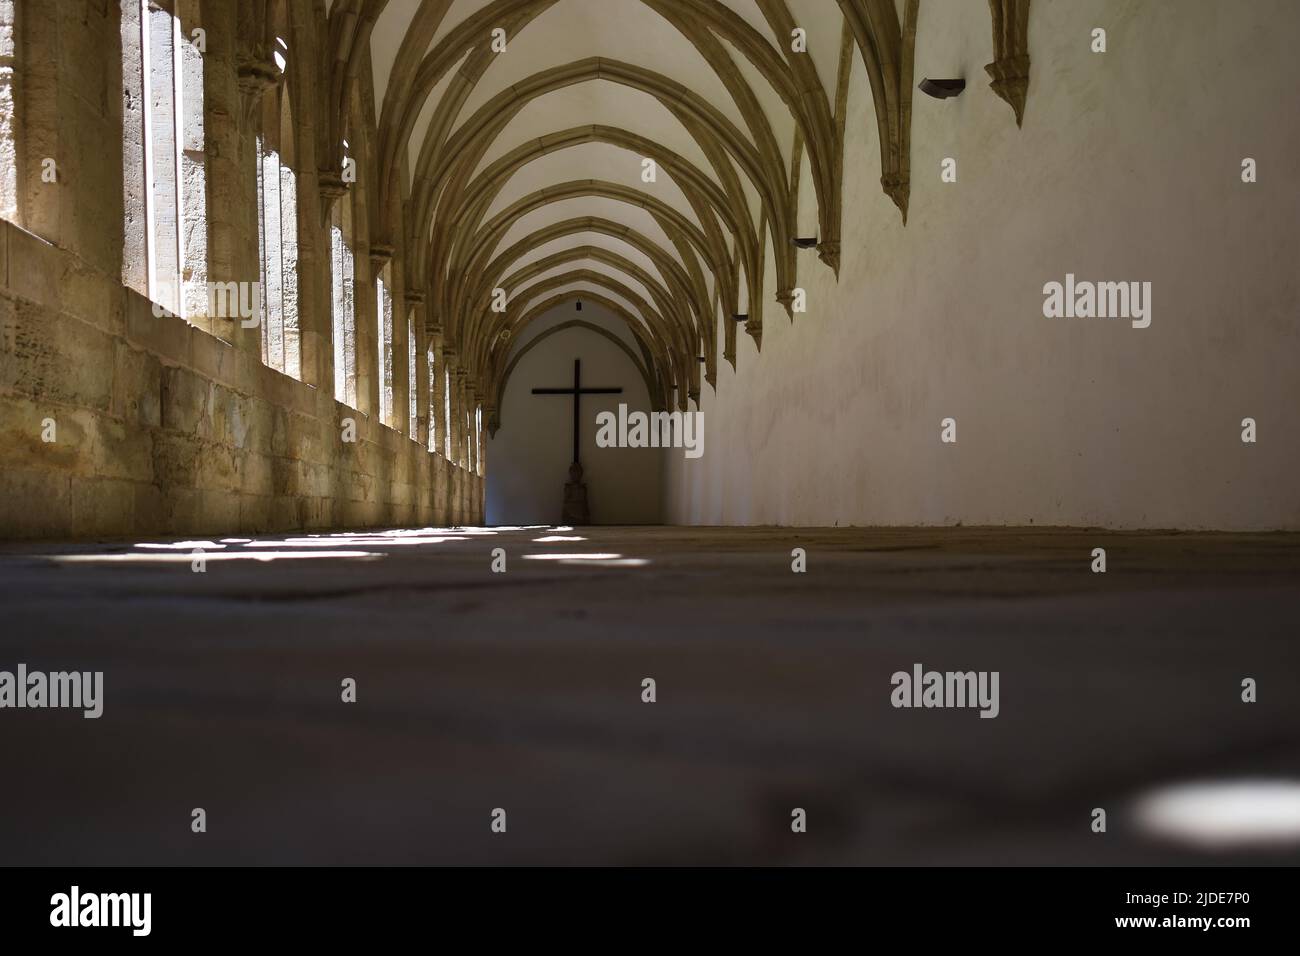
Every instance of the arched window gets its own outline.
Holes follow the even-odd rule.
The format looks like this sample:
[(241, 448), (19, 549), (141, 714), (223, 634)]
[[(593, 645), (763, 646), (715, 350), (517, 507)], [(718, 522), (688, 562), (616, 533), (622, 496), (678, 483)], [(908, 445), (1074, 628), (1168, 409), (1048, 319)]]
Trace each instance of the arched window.
[(391, 426), (395, 424), (393, 377), (393, 327), (392, 300), (390, 288), (391, 266), (386, 264), (376, 278), (376, 340), (378, 348), (377, 365), (378, 381), (379, 423)]
[(332, 311), (335, 399), (352, 407), (357, 407), (357, 373), (355, 303), (355, 263), (353, 247), (352, 196), (350, 192), (337, 200), (332, 208), (330, 233), (331, 247)]
[(17, 218), (18, 174), (16, 130), (15, 95), (16, 59), (17, 55), (14, 0), (0, 0), (0, 218), (12, 220)]
[(406, 329), (407, 353), (407, 370), (408, 424), (407, 435), (413, 440), (418, 441), (418, 399), (417, 376), (417, 349), (415, 319), (415, 309), (408, 306)]
[(166, 8), (155, 0), (123, 0), (124, 207), (125, 219), (123, 282), (182, 318), (206, 314), (208, 305), (206, 183), (204, 143), (203, 56), (207, 38), (198, 23), (199, 0), (175, 0)]
[(430, 344), (427, 350), (429, 409), (427, 445), (429, 452), (436, 453), (439, 449), (437, 438), (438, 377), (434, 345)]
[[(257, 138), (257, 191), (258, 199), (262, 358), (265, 364), (296, 378), (301, 378), (301, 361), (298, 284), (297, 176), (294, 170), (294, 133), (293, 116), (287, 83), (282, 82), (262, 99), (262, 129)], [(288, 46), (282, 38), (277, 38), (274, 60), (283, 75), (287, 66)]]
[(482, 407), (480, 403), (475, 409), (474, 445), (475, 449), (474, 459), (475, 463), (475, 470), (477, 474), (482, 475), (482, 457), (483, 443), (482, 420)]
[(474, 436), (473, 414), (470, 408), (466, 406), (464, 412), (464, 441), (461, 450), (461, 464), (468, 470), (473, 470)]
[(452, 457), (451, 422), (451, 382), (448, 368), (444, 362), (443, 394), (444, 428), (444, 457), (451, 461)]

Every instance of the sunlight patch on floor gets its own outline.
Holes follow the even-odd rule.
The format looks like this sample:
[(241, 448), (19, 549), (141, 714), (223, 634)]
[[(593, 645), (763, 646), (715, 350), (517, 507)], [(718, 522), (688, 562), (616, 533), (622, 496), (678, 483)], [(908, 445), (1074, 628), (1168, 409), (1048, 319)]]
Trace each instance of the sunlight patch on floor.
[(1207, 849), (1230, 849), (1265, 846), (1290, 847), (1300, 843), (1300, 782), (1292, 780), (1240, 780), (1177, 784), (1144, 794), (1135, 805), (1135, 818), (1140, 828), (1148, 834)]

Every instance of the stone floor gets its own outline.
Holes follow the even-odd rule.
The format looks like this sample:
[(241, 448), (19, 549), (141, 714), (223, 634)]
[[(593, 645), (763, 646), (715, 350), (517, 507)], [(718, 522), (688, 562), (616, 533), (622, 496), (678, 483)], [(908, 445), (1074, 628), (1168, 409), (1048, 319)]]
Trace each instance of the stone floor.
[[(390, 532), (205, 544), (206, 571), (193, 572), (191, 542), (0, 546), (0, 669), (103, 670), (106, 708), (98, 721), (68, 711), (0, 710), (0, 863), (604, 864), (1107, 864), (1300, 860), (1296, 844), (1211, 851), (1165, 840), (1138, 828), (1132, 801), (1153, 788), (1204, 780), (1300, 779), (1300, 537), (980, 529), (838, 529), (534, 528)], [(893, 709), (890, 675), (920, 662), (928, 669), (999, 671), (1000, 716), (981, 720), (974, 710)], [(790, 833), (791, 808), (807, 809), (808, 833)], [(1108, 573), (1090, 573), (1092, 548), (1107, 548)], [(1258, 680), (1258, 703), (1241, 702), (1242, 678)], [(358, 702), (340, 702), (342, 678), (357, 679)], [(1108, 832), (1091, 833), (1092, 808), (1108, 810)], [(490, 833), (490, 811), (507, 810), (507, 833)], [(807, 573), (791, 573), (793, 547), (807, 549)], [(193, 807), (207, 810), (207, 833), (190, 832)], [(657, 702), (641, 702), (642, 678), (657, 681)], [(492, 548), (505, 549), (508, 571), (492, 573)]]

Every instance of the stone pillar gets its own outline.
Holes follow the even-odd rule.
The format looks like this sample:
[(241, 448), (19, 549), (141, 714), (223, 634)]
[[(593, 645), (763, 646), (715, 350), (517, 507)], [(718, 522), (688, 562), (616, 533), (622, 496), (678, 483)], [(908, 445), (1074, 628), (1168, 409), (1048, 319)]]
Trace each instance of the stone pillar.
[(469, 472), (469, 372), (462, 364), (456, 371), (456, 400), (460, 404), (456, 411), (456, 428), (460, 428), (459, 456), (461, 468), (465, 471)]
[(411, 314), (411, 327), (416, 338), (415, 347), (415, 381), (407, 386), (415, 390), (416, 400), (416, 434), (411, 437), (417, 440), (426, 451), (430, 448), (429, 429), (431, 405), (428, 358), (429, 339), (426, 329), (426, 314), (423, 291), (406, 287), (404, 294), (405, 301)]
[(120, 271), (123, 228), (122, 89), (121, 8), (115, 3), (98, 4), (36, 3), (20, 0), (13, 7), (13, 20), (8, 35), (12, 45), (0, 50), (0, 70), (9, 63), (9, 90), (15, 96), (14, 156), (0, 154), (0, 176), (10, 177), (17, 221), (29, 231), (113, 275)]
[(464, 453), (463, 399), (464, 370), (459, 365), (451, 364), (451, 394), (449, 432), (452, 442), (452, 449), (449, 464), (452, 470), (451, 490), (452, 494), (451, 506), (454, 524), (461, 525), (465, 520), (465, 511), (463, 501), (465, 471), (463, 461)]
[(451, 523), (448, 505), (448, 468), (446, 460), (441, 454), (431, 455), (433, 488), (432, 498), (434, 511), (433, 521), (438, 525), (445, 526)]
[(430, 419), (434, 427), (434, 452), (443, 458), (446, 454), (444, 400), (444, 387), (446, 363), (446, 354), (443, 344), (442, 327), (432, 316), (426, 314), (426, 334), (433, 353), (434, 373), (430, 387)]
[[(378, 328), (377, 305), (375, 283), (377, 273), (371, 257), (370, 238), (369, 206), (365, 190), (366, 177), (359, 175), (348, 187), (352, 218), (355, 271), (354, 294), (356, 364), (356, 388), (357, 408), (374, 422), (378, 422), (379, 398), (377, 371), (378, 345), (376, 335)], [(357, 162), (355, 151), (351, 158)], [(353, 150), (359, 149), (354, 143)]]
[[(385, 245), (390, 255), (389, 282), (392, 299), (393, 328), (392, 332), (393, 370), (392, 384), (393, 414), (392, 426), (403, 435), (412, 438), (416, 437), (411, 420), (410, 399), (415, 383), (411, 381), (410, 361), (411, 329), (414, 321), (406, 295), (407, 275), (404, 245)], [(400, 190), (391, 190), (387, 215), (381, 214), (378, 226), (382, 227), (385, 222), (400, 222), (402, 214)], [(378, 247), (378, 236), (372, 244), (372, 250)], [(421, 445), (428, 445), (422, 439)]]
[(446, 519), (449, 524), (455, 524), (457, 520), (455, 505), (456, 474), (455, 457), (455, 369), (457, 356), (455, 348), (447, 342), (444, 334), (440, 336), (441, 346), (440, 352), (442, 372), (438, 377), (441, 393), (439, 411), (441, 426), (439, 433), (440, 452), (444, 459), (445, 485), (443, 492), (443, 500), (446, 510)]
[(467, 498), (466, 503), (467, 523), (476, 525), (480, 523), (477, 505), (477, 486), (481, 465), (481, 453), (478, 435), (476, 412), (478, 404), (478, 392), (477, 383), (473, 376), (468, 376), (466, 386), (467, 410), (467, 442), (469, 450), (467, 465)]
[(430, 383), (429, 414), (432, 425), (434, 478), (433, 498), (436, 522), (441, 525), (449, 524), (447, 502), (447, 473), (444, 452), (443, 425), (442, 420), (443, 410), (442, 388), (444, 365), (444, 355), (442, 349), (442, 330), (426, 305), (426, 334), (433, 357), (434, 373)]
[[(299, 329), (302, 380), (332, 399), (334, 389), (332, 336), (331, 253), (328, 208), (322, 209), (318, 162), (316, 101), (310, 96), (319, 83), (315, 58), (294, 56), (289, 59), (289, 90), (293, 107), (295, 174), (297, 178), (297, 202)], [(322, 41), (315, 17), (292, 18), (290, 44), (295, 48), (316, 50)]]
[[(22, 3), (16, 13), (17, 41), (22, 47), (22, 72), (17, 78), (18, 100), (16, 104), (19, 129), (17, 182), (20, 223), (28, 230), (56, 245), (64, 244), (59, 232), (63, 195), (79, 175), (61, 138), (59, 105), (64, 96), (64, 80), (59, 69), (62, 52), (59, 40), (60, 5)], [(56, 184), (43, 182), (43, 165), (46, 158), (55, 161)], [(69, 129), (73, 128), (74, 117), (63, 117)]]
[[(205, 140), (207, 154), (208, 280), (215, 283), (253, 283), (259, 281), (256, 123), (263, 95), (275, 85), (279, 74), (263, 39), (260, 22), (243, 23), (234, 4), (203, 0), (202, 16), (207, 52), (203, 55)], [(212, 332), (261, 361), (261, 328), (244, 326), (238, 317), (213, 317), (206, 323)]]
[(393, 284), (393, 380), (394, 426), (403, 436), (414, 438), (410, 412), (410, 394), (416, 383), (411, 381), (410, 358), (413, 318), (406, 302), (404, 286), (400, 270), (396, 265), (391, 271)]
[[(373, 370), (368, 388), (372, 403), (369, 414), (377, 424), (386, 424), (379, 415), (382, 409), (380, 393), (384, 370), (380, 367), (380, 347), (383, 331), (376, 283), (392, 260), (393, 248), (387, 245), (368, 243), (368, 257), (370, 265), (370, 274), (365, 289), (368, 299), (365, 323), (371, 337), (365, 347), (369, 349), (368, 368)], [(395, 302), (389, 304), (392, 309), (394, 350), (393, 361), (395, 382), (396, 368), (396, 329), (400, 317)], [(358, 289), (357, 299), (358, 350), (362, 347), (360, 343), (360, 330), (362, 326), (362, 295)], [(385, 284), (386, 294), (391, 296), (393, 291), (391, 277)], [(394, 391), (394, 414), (396, 411), (396, 395)], [(358, 370), (363, 365), (358, 360)], [(359, 383), (358, 390), (359, 398), (361, 390)]]

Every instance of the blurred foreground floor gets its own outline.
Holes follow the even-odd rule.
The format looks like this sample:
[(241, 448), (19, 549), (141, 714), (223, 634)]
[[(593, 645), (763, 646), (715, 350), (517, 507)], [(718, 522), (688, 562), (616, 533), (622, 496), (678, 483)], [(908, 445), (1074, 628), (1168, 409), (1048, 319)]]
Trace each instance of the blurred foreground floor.
[[(535, 528), (397, 532), (205, 542), (206, 572), (192, 571), (193, 546), (7, 544), (0, 547), (0, 669), (104, 671), (104, 717), (85, 721), (77, 711), (0, 710), (0, 864), (1100, 864), (1300, 861), (1296, 845), (1212, 852), (1143, 835), (1129, 803), (1155, 787), (1199, 781), (1300, 780), (1300, 537), (982, 529), (859, 529)], [(927, 669), (1000, 671), (1000, 717), (980, 720), (977, 711), (893, 709), (890, 675), (920, 662)], [(791, 808), (807, 809), (808, 833), (790, 833)], [(1108, 573), (1090, 573), (1092, 548), (1107, 548)], [(1108, 810), (1108, 833), (1090, 832), (1092, 808)], [(791, 573), (791, 548), (807, 549), (807, 574)], [(339, 701), (344, 677), (357, 679), (358, 703)], [(490, 833), (490, 812), (507, 810), (507, 834)], [(190, 832), (193, 807), (207, 810), (207, 833)], [(1258, 681), (1258, 703), (1240, 701), (1244, 677)], [(641, 703), (642, 678), (656, 679), (658, 702)], [(505, 548), (508, 571), (491, 573), (493, 548)]]

